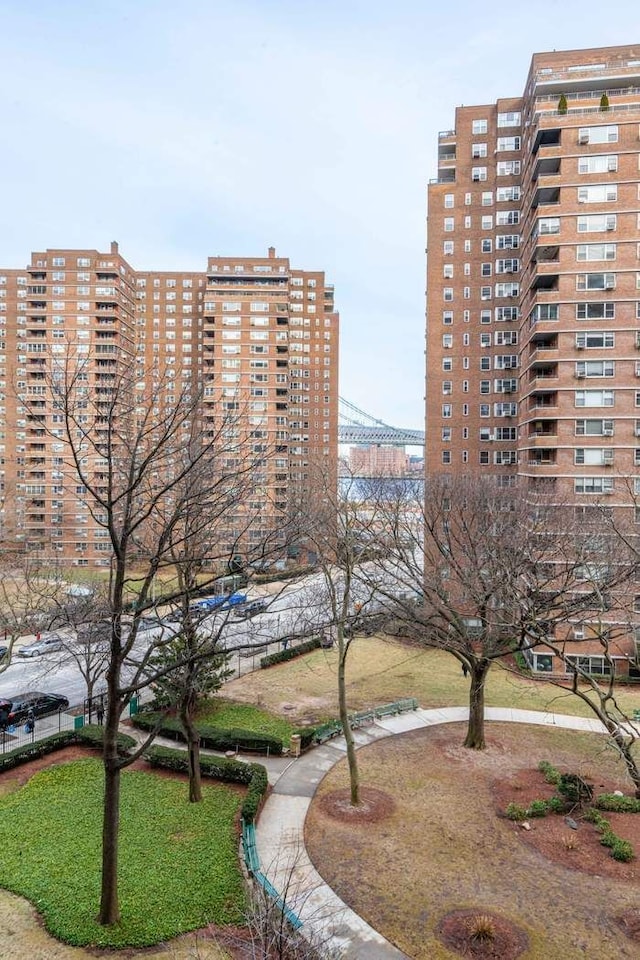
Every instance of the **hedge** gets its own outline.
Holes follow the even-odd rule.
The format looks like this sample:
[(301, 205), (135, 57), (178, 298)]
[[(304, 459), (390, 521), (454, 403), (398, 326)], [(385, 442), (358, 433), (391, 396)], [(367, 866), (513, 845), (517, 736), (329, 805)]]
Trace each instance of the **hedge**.
[[(103, 727), (94, 725), (90, 725), (76, 730), (69, 730), (60, 732), (17, 748), (0, 755), (0, 773), (69, 746), (80, 745), (101, 749), (103, 742)], [(119, 755), (125, 755), (136, 746), (136, 740), (124, 734), (118, 734), (118, 751)]]
[(261, 658), (260, 663), (261, 669), (267, 668), (273, 665), (291, 660), (319, 648), (321, 644), (319, 636), (294, 646), (289, 646), (285, 649), (268, 655)]
[[(275, 736), (259, 733), (238, 728), (220, 728), (207, 724), (201, 723), (196, 725), (200, 740), (201, 747), (212, 750), (225, 751), (237, 749), (277, 755), (282, 755), (283, 745), (281, 739)], [(130, 718), (133, 724), (141, 729), (148, 731), (157, 728), (157, 734), (170, 739), (184, 741), (185, 737), (181, 722), (175, 718), (165, 717), (156, 712), (144, 711)]]
[[(260, 764), (246, 763), (228, 758), (200, 755), (200, 767), (202, 775), (223, 781), (244, 784), (249, 787), (241, 808), (241, 815), (248, 823), (255, 820), (261, 801), (266, 792), (268, 785), (267, 770)], [(154, 745), (144, 754), (145, 758), (152, 767), (160, 767), (183, 773), (188, 773), (188, 758), (184, 751)]]

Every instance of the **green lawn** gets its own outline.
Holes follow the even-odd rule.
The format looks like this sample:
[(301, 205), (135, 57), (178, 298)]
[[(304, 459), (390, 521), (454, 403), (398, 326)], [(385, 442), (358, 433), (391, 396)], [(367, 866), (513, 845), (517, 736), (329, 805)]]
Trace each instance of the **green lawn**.
[(285, 719), (250, 704), (238, 703), (220, 698), (212, 700), (202, 705), (198, 713), (198, 721), (226, 728), (239, 728), (253, 732), (268, 734), (280, 738), (285, 745), (289, 743), (294, 726)]
[(96, 923), (100, 886), (101, 805), (104, 778), (100, 761), (89, 759), (53, 767), (36, 774), (22, 789), (0, 798), (0, 885), (29, 899), (43, 916), (47, 930), (67, 943), (111, 947), (150, 945), (210, 923), (239, 923), (243, 917), (244, 893), (238, 858), (234, 821), (241, 799), (239, 791), (221, 785), (203, 786), (203, 803), (188, 804), (185, 783), (142, 772), (122, 772), (120, 882), (121, 923), (109, 929)]

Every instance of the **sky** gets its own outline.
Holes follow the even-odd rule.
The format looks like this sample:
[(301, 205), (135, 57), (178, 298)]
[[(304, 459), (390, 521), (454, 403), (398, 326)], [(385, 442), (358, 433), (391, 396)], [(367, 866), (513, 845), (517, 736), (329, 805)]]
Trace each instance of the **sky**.
[(261, 256), (271, 244), (297, 268), (326, 270), (341, 316), (340, 395), (393, 426), (423, 427), (425, 306), (426, 184), (436, 174), (437, 132), (454, 126), (454, 108), (521, 94), (533, 52), (640, 42), (640, 8), (636, 0), (538, 0), (434, 2), (427, 0), (121, 0), (81, 3), (76, 0), (0, 0), (0, 267), (23, 267), (33, 251), (54, 247), (107, 249), (113, 239), (135, 269), (204, 270), (208, 255)]

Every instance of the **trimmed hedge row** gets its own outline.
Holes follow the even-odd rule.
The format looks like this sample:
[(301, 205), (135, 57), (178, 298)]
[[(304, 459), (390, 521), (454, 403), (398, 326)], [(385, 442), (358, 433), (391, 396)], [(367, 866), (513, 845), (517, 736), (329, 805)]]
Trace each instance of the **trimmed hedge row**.
[[(17, 748), (0, 755), (0, 773), (69, 746), (78, 745), (101, 749), (103, 744), (103, 727), (94, 725), (89, 725), (77, 730), (69, 730), (60, 732)], [(124, 734), (118, 734), (118, 753), (123, 756), (136, 746), (136, 740)]]
[(315, 637), (296, 646), (290, 646), (280, 651), (261, 657), (260, 664), (261, 669), (267, 668), (276, 664), (286, 662), (319, 648), (321, 644), (319, 637)]
[[(206, 749), (222, 751), (238, 749), (276, 755), (282, 755), (283, 745), (281, 739), (272, 735), (259, 733), (238, 728), (219, 728), (212, 725), (202, 723), (196, 725), (200, 739), (200, 746)], [(157, 735), (184, 742), (185, 738), (180, 721), (175, 718), (168, 717), (162, 718), (160, 713), (144, 710), (131, 718), (132, 723), (141, 730), (149, 731), (157, 727)]]
[[(249, 787), (241, 808), (241, 815), (248, 823), (255, 820), (261, 801), (266, 792), (268, 785), (267, 771), (261, 764), (247, 763), (222, 757), (200, 756), (200, 766), (202, 775), (223, 781), (244, 784)], [(188, 759), (184, 751), (153, 745), (145, 754), (145, 758), (152, 767), (159, 767), (183, 773), (188, 773)]]

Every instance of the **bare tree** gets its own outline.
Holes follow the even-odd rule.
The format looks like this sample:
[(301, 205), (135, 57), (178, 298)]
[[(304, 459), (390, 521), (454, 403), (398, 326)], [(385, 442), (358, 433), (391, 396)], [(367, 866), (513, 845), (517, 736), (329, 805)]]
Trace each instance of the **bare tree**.
[(530, 649), (544, 643), (557, 624), (586, 613), (598, 603), (598, 590), (611, 589), (629, 575), (626, 566), (607, 567), (604, 583), (586, 590), (579, 580), (579, 570), (588, 562), (602, 564), (606, 544), (581, 536), (572, 510), (542, 495), (525, 497), (516, 489), (498, 489), (495, 484), (478, 478), (428, 478), (424, 494), (411, 488), (381, 505), (387, 531), (393, 542), (390, 555), (375, 565), (387, 578), (386, 596), (406, 625), (408, 635), (421, 644), (450, 652), (460, 663), (464, 673), (470, 677), (469, 720), (464, 745), (477, 750), (485, 747), (484, 715), (486, 678), (492, 664), (523, 648)]
[(362, 622), (373, 599), (374, 590), (358, 575), (363, 553), (371, 544), (375, 519), (358, 497), (357, 481), (343, 479), (340, 491), (334, 489), (327, 474), (317, 469), (314, 496), (303, 505), (304, 527), (307, 546), (314, 554), (320, 574), (303, 589), (299, 600), (307, 630), (316, 630), (335, 642), (338, 656), (337, 673), (339, 716), (346, 743), (350, 783), (350, 798), (352, 806), (360, 803), (360, 784), (354, 736), (350, 725), (347, 692), (347, 661), (357, 625)]
[[(102, 878), (99, 923), (117, 924), (120, 914), (118, 891), (118, 841), (120, 806), (120, 778), (122, 769), (145, 751), (148, 741), (127, 759), (118, 756), (117, 739), (119, 724), (130, 699), (155, 679), (191, 660), (204, 659), (214, 651), (201, 647), (196, 654), (186, 649), (183, 660), (151, 671), (150, 660), (163, 639), (149, 640), (140, 631), (141, 617), (155, 605), (151, 589), (156, 575), (174, 563), (177, 545), (187, 537), (183, 523), (184, 517), (199, 516), (202, 529), (208, 524), (216, 527), (216, 538), (201, 538), (199, 559), (205, 583), (213, 584), (228, 567), (228, 563), (253, 541), (246, 538), (249, 527), (263, 541), (281, 543), (286, 532), (279, 530), (270, 510), (261, 506), (259, 528), (254, 524), (258, 511), (247, 502), (247, 490), (263, 488), (267, 469), (264, 453), (254, 454), (241, 419), (234, 413), (202, 413), (201, 397), (187, 381), (181, 388), (175, 379), (147, 370), (145, 394), (137, 392), (141, 374), (126, 356), (112, 372), (108, 386), (94, 393), (86, 389), (86, 365), (70, 351), (64, 363), (53, 369), (51, 388), (62, 419), (67, 451), (65, 474), (76, 487), (94, 520), (105, 532), (112, 556), (108, 590), (109, 628), (103, 758), (105, 777), (102, 843)], [(130, 624), (124, 623), (127, 588), (134, 580), (137, 599)], [(174, 598), (183, 596), (178, 585)]]
[(63, 596), (66, 584), (55, 564), (47, 563), (40, 558), (17, 552), (6, 554), (0, 563), (0, 643), (8, 648), (6, 654), (0, 658), (0, 673), (4, 672), (10, 665), (15, 645), (24, 635), (37, 634), (50, 626)]

